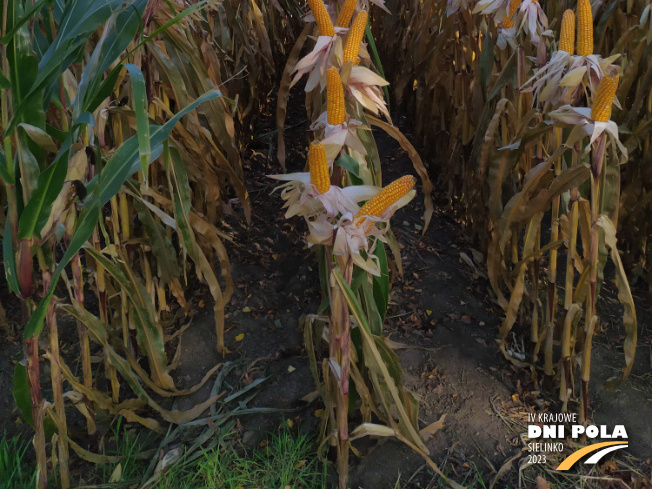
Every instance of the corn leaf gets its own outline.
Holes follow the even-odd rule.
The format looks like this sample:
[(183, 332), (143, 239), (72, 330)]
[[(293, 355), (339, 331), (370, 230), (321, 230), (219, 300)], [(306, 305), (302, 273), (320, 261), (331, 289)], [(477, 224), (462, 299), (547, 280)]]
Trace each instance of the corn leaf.
[(618, 298), (623, 305), (624, 309), (623, 314), (623, 323), (626, 335), (624, 346), (625, 366), (621, 379), (616, 381), (608, 381), (604, 387), (614, 388), (627, 378), (632, 368), (636, 351), (637, 337), (637, 320), (634, 302), (627, 277), (617, 247), (616, 229), (613, 223), (608, 216), (602, 215), (597, 220), (596, 225), (600, 226), (604, 231), (606, 245), (609, 249), (610, 256), (615, 266), (616, 272), (616, 285), (618, 289)]
[(83, 323), (88, 329), (94, 340), (102, 345), (110, 362), (127, 382), (139, 399), (146, 402), (149, 406), (158, 412), (166, 421), (176, 424), (182, 424), (191, 421), (197, 417), (219, 398), (219, 394), (214, 396), (186, 411), (180, 411), (176, 410), (170, 411), (163, 408), (151, 397), (141, 385), (138, 377), (133, 371), (128, 361), (118, 354), (107, 341), (107, 325), (87, 311), (78, 304), (74, 304), (71, 306), (63, 306), (64, 310)]
[(2, 246), (3, 250), (3, 262), (6, 280), (11, 292), (18, 296), (20, 295), (20, 290), (17, 275), (13, 239), (11, 229), (11, 224), (9, 219), (6, 219)]
[(176, 391), (172, 378), (169, 376), (162, 327), (158, 320), (158, 316), (145, 287), (135, 275), (131, 268), (123, 257), (116, 263), (108, 259), (89, 245), (85, 250), (95, 261), (103, 266), (107, 273), (111, 275), (119, 284), (121, 291), (125, 292), (133, 306), (137, 340), (140, 348), (148, 357), (152, 380), (162, 388)]
[(147, 98), (144, 78), (140, 69), (133, 64), (124, 65), (130, 74), (133, 93), (133, 108), (136, 116), (138, 145), (143, 178), (147, 181), (148, 170), (151, 154), (150, 139), (147, 106)]
[[(402, 375), (397, 357), (389, 348), (383, 347), (384, 343), (382, 339), (374, 336), (369, 328), (369, 324), (359, 303), (351, 290), (344, 280), (338, 269), (333, 269), (333, 275), (334, 281), (343, 293), (349, 308), (354, 316), (361, 332), (363, 341), (364, 361), (371, 374), (376, 377), (375, 385), (383, 390), (376, 394), (390, 397), (398, 413), (400, 431), (409, 441), (426, 453), (428, 452), (418, 433), (418, 419), (414, 418), (414, 408), (418, 409), (418, 403), (414, 402), (414, 398), (405, 391), (401, 385)], [(390, 423), (393, 419), (389, 414)]]
[(32, 118), (27, 117), (30, 104), (38, 103), (40, 111), (49, 104), (49, 98), (41, 96), (44, 92), (76, 59), (78, 51), (86, 44), (89, 35), (99, 28), (110, 17), (112, 13), (122, 9), (123, 2), (119, 0), (95, 0), (90, 3), (79, 0), (73, 0), (66, 3), (62, 16), (58, 26), (57, 36), (44, 53), (39, 62), (34, 76), (25, 79), (30, 82), (29, 89), (18, 100), (11, 119), (4, 133), (8, 135), (12, 133), (19, 121), (33, 122)]
[(105, 24), (103, 32), (82, 72), (76, 98), (73, 102), (73, 117), (77, 114), (85, 111), (94, 112), (101, 102), (111, 94), (123, 65), (119, 63), (114, 67), (105, 79), (102, 75), (122, 54), (134, 38), (141, 24), (141, 19), (147, 0), (137, 0), (124, 10), (114, 13)]
[[(100, 208), (114, 195), (120, 190), (124, 181), (138, 169), (137, 144), (133, 136), (117, 150), (114, 156), (107, 164), (102, 174), (103, 178), (100, 186), (98, 177), (94, 178), (87, 187), (92, 194), (89, 198), (78, 220), (75, 232), (67, 249), (53, 274), (51, 287), (45, 296), (39, 303), (26, 325), (24, 335), (25, 339), (36, 338), (42, 330), (45, 312), (53, 294), (54, 289), (62, 271), (72, 258), (82, 247), (90, 237), (100, 216)], [(150, 132), (153, 141), (158, 147), (167, 138), (179, 119), (205, 101), (222, 95), (217, 91), (212, 91), (198, 98), (178, 113), (162, 126), (155, 126)]]
[(29, 387), (28, 382), (28, 377), (25, 364), (26, 359), (17, 363), (14, 370), (13, 383), (13, 398), (23, 417), (28, 424), (33, 427), (34, 425)]
[(384, 323), (386, 316), (389, 300), (389, 273), (386, 253), (383, 243), (378, 240), (376, 244), (376, 248), (374, 254), (378, 259), (380, 271), (380, 276), (373, 276), (373, 295), (377, 309), (381, 318), (381, 324)]

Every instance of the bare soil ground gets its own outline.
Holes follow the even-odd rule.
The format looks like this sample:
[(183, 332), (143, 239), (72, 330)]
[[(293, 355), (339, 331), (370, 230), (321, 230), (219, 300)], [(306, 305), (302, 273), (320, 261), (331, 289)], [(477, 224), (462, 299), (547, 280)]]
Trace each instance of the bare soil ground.
[[(447, 209), (444, 197), (435, 194), (436, 210), (427, 233), (422, 234), (423, 197), (419, 196), (393, 218), (393, 228), (402, 246), (404, 275), (395, 277), (385, 333), (401, 346), (397, 351), (406, 374), (406, 385), (421, 397), (420, 417), (424, 426), (443, 418), (444, 426), (427, 444), (433, 460), (454, 479), (474, 487), (486, 487), (507, 460), (517, 457), (496, 487), (518, 487), (518, 466), (526, 457), (520, 437), (524, 424), (516, 422), (519, 415), (544, 409), (557, 413), (556, 392), (536, 392), (528, 371), (516, 368), (504, 359), (495, 342), (502, 315), (492, 299), (477, 252)], [(181, 363), (173, 375), (180, 389), (194, 384), (214, 365), (228, 359), (238, 364), (228, 381), (247, 383), (263, 376), (268, 377), (252, 405), (281, 408), (280, 414), (240, 420), (239, 435), (245, 447), (253, 447), (283, 419), (289, 419), (301, 429), (312, 430), (319, 424), (314, 412), (321, 407), (319, 400), (309, 403), (301, 399), (315, 390), (303, 344), (300, 316), (315, 312), (320, 300), (316, 260), (304, 243), (305, 225), (298, 219), (285, 220), (279, 194), (270, 194), (275, 184), (264, 175), (280, 172), (275, 160), (274, 99), (260, 123), (246, 155), (245, 169), (253, 210), (251, 227), (231, 216), (225, 219), (224, 230), (232, 234), (235, 243), (227, 245), (237, 289), (227, 309), (227, 344), (233, 351), (225, 360), (214, 351), (216, 342), (209, 295), (199, 290), (193, 296), (193, 323), (181, 336)], [(591, 397), (595, 423), (624, 424), (630, 437), (629, 454), (637, 457), (636, 468), (649, 478), (652, 453), (652, 312), (647, 291), (635, 288), (640, 337), (632, 377), (615, 392), (606, 392), (600, 386), (624, 360), (622, 354), (623, 331), (612, 283), (607, 283), (600, 308), (607, 321), (594, 346)], [(352, 488), (375, 489), (393, 488), (399, 474), (409, 487), (439, 487), (418, 456), (396, 441), (362, 442), (356, 445), (366, 456), (360, 460), (353, 458)], [(18, 335), (4, 334), (0, 348), (0, 427), (15, 432), (14, 421), (17, 417), (10, 394), (13, 364), (21, 355)], [(303, 171), (309, 140), (300, 91), (292, 95), (287, 122), (288, 171)], [(405, 173), (414, 173), (409, 160), (394, 141), (375, 131), (387, 182)], [(209, 397), (210, 386), (176, 402), (176, 408), (188, 407)], [(17, 311), (4, 303), (7, 295), (1, 296), (10, 320)], [(620, 475), (618, 465), (608, 473)], [(603, 487), (628, 487), (617, 483)], [(630, 482), (632, 474), (622, 476)]]

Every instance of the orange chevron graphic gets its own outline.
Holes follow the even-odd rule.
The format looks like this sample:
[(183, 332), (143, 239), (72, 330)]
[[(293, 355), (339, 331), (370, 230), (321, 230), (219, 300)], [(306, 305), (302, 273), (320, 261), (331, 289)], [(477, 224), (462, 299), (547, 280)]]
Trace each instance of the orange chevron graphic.
[(586, 455), (590, 453), (609, 446), (620, 445), (627, 446), (627, 441), (613, 441), (611, 442), (604, 442), (590, 445), (579, 450), (569, 456), (560, 463), (560, 465), (555, 469), (559, 471), (564, 471), (569, 469), (580, 459)]

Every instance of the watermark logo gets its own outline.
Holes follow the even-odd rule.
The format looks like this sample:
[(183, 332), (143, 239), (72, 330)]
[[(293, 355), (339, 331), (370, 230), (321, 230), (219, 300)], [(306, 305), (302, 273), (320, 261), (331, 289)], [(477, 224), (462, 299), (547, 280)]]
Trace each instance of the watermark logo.
[(571, 413), (541, 413), (528, 415), (528, 437), (530, 441), (528, 448), (531, 453), (528, 460), (529, 463), (545, 463), (547, 453), (564, 451), (564, 441), (568, 436), (572, 440), (578, 440), (583, 436), (589, 439), (614, 440), (595, 443), (579, 449), (561, 462), (555, 470), (566, 471), (573, 467), (579, 460), (588, 455), (593, 454), (582, 463), (587, 464), (596, 464), (607, 454), (628, 446), (628, 437), (624, 425), (616, 425), (612, 427), (605, 425), (591, 425), (585, 426), (577, 422), (577, 414)]

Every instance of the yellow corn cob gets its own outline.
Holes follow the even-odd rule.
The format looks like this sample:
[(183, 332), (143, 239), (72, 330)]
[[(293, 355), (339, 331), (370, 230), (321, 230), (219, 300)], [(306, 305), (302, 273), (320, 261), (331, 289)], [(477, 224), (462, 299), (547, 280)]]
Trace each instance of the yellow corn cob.
[(343, 63), (353, 62), (357, 59), (361, 44), (364, 34), (368, 18), (368, 11), (361, 10), (357, 14), (349, 31), (348, 34), (344, 49)]
[(345, 119), (345, 114), (344, 91), (340, 75), (336, 67), (332, 67), (327, 70), (327, 116), (328, 124), (333, 125), (338, 125), (343, 123)]
[(560, 51), (564, 51), (570, 54), (574, 54), (575, 34), (575, 15), (573, 10), (569, 9), (564, 12), (562, 19), (560, 36), (559, 49)]
[(344, 28), (348, 27), (357, 6), (358, 0), (346, 0), (340, 11), (336, 21), (336, 26)]
[(591, 114), (592, 119), (597, 122), (607, 122), (611, 116), (612, 104), (615, 96), (619, 81), (619, 77), (617, 74), (612, 76), (608, 75), (605, 75), (600, 82), (595, 99), (592, 105)]
[(593, 19), (590, 0), (578, 0), (577, 9), (577, 54), (581, 56), (588, 56), (593, 54), (593, 46), (594, 42), (593, 37)]
[(330, 173), (324, 146), (319, 141), (313, 141), (310, 146), (308, 159), (309, 163), (310, 176), (310, 180), (320, 194), (327, 192), (330, 188)]
[(333, 24), (329, 14), (322, 0), (308, 0), (308, 3), (311, 9), (319, 30), (320, 36), (328, 36), (332, 37), (335, 33)]
[(501, 24), (503, 28), (510, 28), (514, 26), (512, 19), (522, 2), (522, 0), (511, 0), (509, 6), (509, 12), (507, 16), (503, 20)]
[[(379, 191), (373, 198), (366, 202), (356, 214), (354, 220), (362, 216), (370, 216), (379, 217), (393, 204), (408, 193), (414, 187), (416, 180), (414, 176), (410, 175), (406, 175), (394, 181)], [(365, 220), (363, 219), (357, 224), (359, 225)]]

